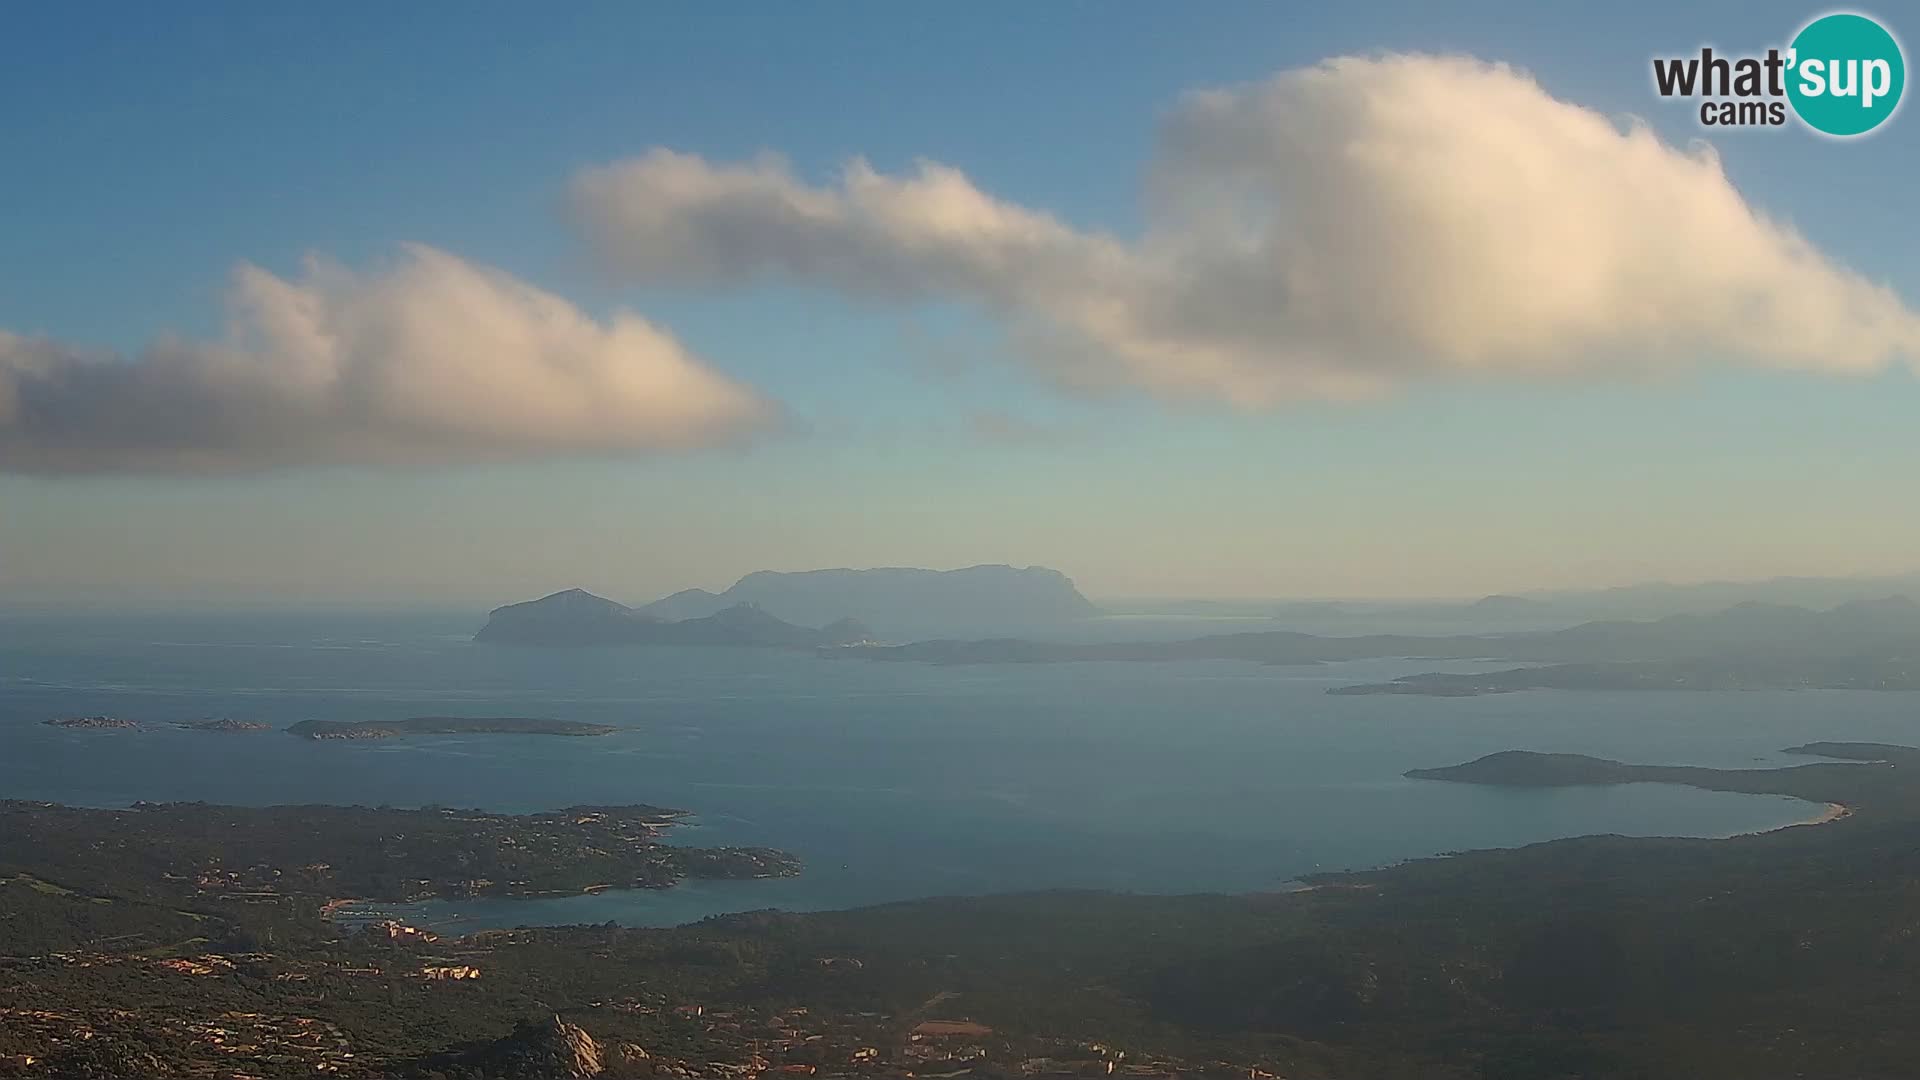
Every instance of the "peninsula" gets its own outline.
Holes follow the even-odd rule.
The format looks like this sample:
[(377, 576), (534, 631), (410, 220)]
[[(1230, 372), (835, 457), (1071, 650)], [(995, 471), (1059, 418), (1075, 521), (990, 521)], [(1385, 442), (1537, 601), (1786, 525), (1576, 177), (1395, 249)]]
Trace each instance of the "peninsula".
[(211, 901), (284, 906), (289, 917), (310, 918), (339, 896), (397, 903), (440, 897), (561, 895), (610, 888), (664, 888), (687, 878), (743, 879), (792, 876), (801, 870), (798, 858), (772, 849), (744, 847), (695, 848), (660, 842), (688, 812), (650, 805), (580, 806), (550, 812), (514, 814), (436, 807), (415, 809), (320, 805), (245, 807), (192, 803), (139, 803), (122, 810), (78, 808), (46, 803), (0, 801), (5, 864), (29, 868), (34, 877), (82, 894), (202, 907)]
[(1855, 742), (1818, 742), (1784, 749), (1785, 754), (1831, 759), (1782, 768), (1739, 769), (1633, 764), (1578, 754), (1501, 751), (1459, 765), (1409, 770), (1408, 778), (1505, 787), (1559, 787), (1651, 783), (1679, 784), (1706, 790), (1788, 796), (1814, 802), (1920, 818), (1920, 787), (1911, 778), (1920, 767), (1920, 750), (1888, 744)]

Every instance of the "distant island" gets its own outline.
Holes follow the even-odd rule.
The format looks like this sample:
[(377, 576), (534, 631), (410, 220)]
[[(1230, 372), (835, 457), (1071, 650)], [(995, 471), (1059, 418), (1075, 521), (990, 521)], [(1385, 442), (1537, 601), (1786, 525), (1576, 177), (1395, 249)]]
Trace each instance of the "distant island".
[(896, 639), (910, 634), (971, 632), (1006, 632), (1037, 627), (1057, 627), (1102, 614), (1061, 571), (1039, 566), (982, 565), (950, 570), (911, 568), (826, 569), (797, 572), (758, 571), (747, 575), (719, 594), (694, 587), (638, 607), (640, 615), (671, 621), (706, 617), (745, 602), (789, 623), (813, 626), (851, 619)]
[(481, 643), (558, 647), (653, 645), (808, 648), (848, 644), (869, 639), (868, 628), (846, 618), (817, 629), (790, 624), (751, 604), (741, 603), (704, 617), (665, 621), (580, 589), (571, 589), (535, 600), (496, 608), (474, 639)]
[[(145, 730), (145, 725), (136, 720), (104, 715), (57, 717), (42, 721), (47, 726), (83, 730), (113, 730), (132, 731)], [(224, 733), (256, 732), (274, 730), (271, 724), (254, 721), (243, 721), (226, 718), (210, 718), (200, 720), (172, 722), (169, 726), (182, 730)]]
[(669, 645), (805, 648), (836, 647), (868, 642), (881, 632), (897, 640), (918, 633), (1056, 628), (1102, 614), (1063, 573), (1048, 568), (984, 565), (944, 571), (913, 568), (839, 569), (793, 572), (762, 571), (746, 575), (722, 593), (690, 588), (636, 608), (577, 588), (494, 609), (475, 639), (485, 643), (551, 646)]
[(1563, 664), (1471, 674), (1425, 673), (1404, 676), (1387, 682), (1336, 687), (1326, 691), (1334, 695), (1390, 694), (1453, 697), (1507, 693), (1531, 689), (1673, 691), (1812, 689), (1899, 691), (1920, 691), (1920, 660), (1910, 655), (1825, 658), (1710, 659), (1616, 664)]
[(243, 721), (226, 718), (212, 718), (196, 721), (175, 722), (172, 726), (184, 730), (221, 733), (238, 733), (257, 732), (273, 730), (272, 725), (256, 721)]
[(1400, 656), (1459, 659), (1472, 659), (1498, 655), (1503, 642), (1491, 637), (1428, 637), (1401, 635), (1326, 637), (1292, 631), (1258, 631), (1166, 641), (1094, 643), (1071, 643), (1012, 638), (965, 640), (937, 639), (898, 645), (860, 644), (829, 651), (830, 656), (876, 660), (955, 664), (1051, 663), (1094, 661), (1147, 661), (1230, 660), (1279, 665), (1316, 664), (1325, 662)]
[(412, 735), (451, 734), (531, 734), (565, 736), (604, 736), (620, 729), (611, 726), (581, 722), (539, 718), (513, 717), (468, 717), (429, 716), (387, 721), (346, 721), (308, 720), (297, 723), (286, 729), (289, 734), (315, 740), (347, 740), (391, 738)]
[(1326, 636), (1283, 630), (1220, 634), (1171, 641), (1072, 643), (1011, 638), (929, 640), (899, 645), (861, 644), (822, 652), (833, 657), (944, 664), (1231, 660), (1277, 665), (1305, 665), (1370, 659), (1491, 660), (1538, 665), (1481, 673), (1420, 673), (1385, 682), (1332, 688), (1333, 695), (1392, 694), (1456, 697), (1534, 689), (1815, 689), (1920, 690), (1920, 605), (1904, 597), (1846, 603), (1826, 611), (1747, 602), (1709, 615), (1678, 615), (1650, 621), (1597, 621), (1562, 629), (1487, 634)]
[(86, 716), (56, 717), (43, 721), (44, 725), (63, 728), (86, 730), (138, 730), (142, 725), (137, 721), (102, 715)]

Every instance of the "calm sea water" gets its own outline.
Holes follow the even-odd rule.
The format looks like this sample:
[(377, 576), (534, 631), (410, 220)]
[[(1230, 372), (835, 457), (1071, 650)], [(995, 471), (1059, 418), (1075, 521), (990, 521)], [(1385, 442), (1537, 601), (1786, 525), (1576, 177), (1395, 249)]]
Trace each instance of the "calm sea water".
[[(586, 803), (652, 802), (695, 811), (678, 843), (776, 845), (806, 859), (805, 876), (774, 882), (693, 883), (665, 891), (423, 905), (411, 914), (454, 927), (605, 921), (661, 926), (730, 910), (835, 908), (923, 896), (1069, 887), (1171, 892), (1270, 890), (1311, 871), (1375, 866), (1437, 853), (1587, 834), (1724, 836), (1807, 820), (1817, 809), (1798, 801), (1651, 785), (1521, 792), (1406, 780), (1400, 773), (1511, 748), (1588, 753), (1634, 761), (1737, 767), (1789, 763), (1777, 750), (1821, 737), (1914, 743), (1920, 723), (1910, 696), (1848, 692), (1572, 694), (1543, 692), (1463, 699), (1325, 696), (1327, 686), (1435, 668), (1424, 662), (1372, 662), (1297, 669), (1221, 663), (942, 667), (835, 660), (779, 651), (668, 649), (546, 651), (474, 646), (468, 618), (332, 616), (185, 619), (17, 618), (0, 620), (0, 796), (113, 807), (144, 799), (244, 803), (446, 804), (517, 812)], [(45, 727), (48, 716), (85, 712), (161, 722), (221, 715), (285, 725), (308, 718), (370, 719), (429, 714), (545, 716), (618, 725), (612, 737), (470, 736), (321, 744), (274, 733), (90, 732)]]

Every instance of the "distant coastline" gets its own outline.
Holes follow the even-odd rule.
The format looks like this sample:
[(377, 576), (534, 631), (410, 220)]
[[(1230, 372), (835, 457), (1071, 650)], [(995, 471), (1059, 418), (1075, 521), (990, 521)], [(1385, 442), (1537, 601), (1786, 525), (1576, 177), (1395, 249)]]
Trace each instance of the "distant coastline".
[(1827, 689), (1920, 692), (1920, 664), (1911, 659), (1920, 647), (1920, 605), (1904, 597), (1849, 602), (1825, 611), (1745, 603), (1706, 615), (1678, 615), (1646, 622), (1598, 621), (1552, 630), (1436, 635), (1389, 633), (1331, 636), (1280, 628), (1157, 641), (1069, 642), (1017, 638), (937, 639), (889, 645), (858, 643), (817, 651), (824, 657), (942, 665), (1098, 662), (1239, 661), (1271, 665), (1313, 665), (1362, 660), (1408, 660), (1526, 665), (1473, 673), (1422, 672), (1379, 682), (1329, 687), (1325, 693), (1337, 696), (1390, 695), (1465, 697), (1542, 689), (1578, 691), (1694, 691)]
[(285, 729), (288, 734), (312, 740), (351, 740), (395, 738), (410, 735), (443, 734), (529, 734), (576, 737), (609, 735), (620, 729), (613, 726), (543, 718), (424, 716), (392, 721), (344, 721), (310, 720), (299, 722)]

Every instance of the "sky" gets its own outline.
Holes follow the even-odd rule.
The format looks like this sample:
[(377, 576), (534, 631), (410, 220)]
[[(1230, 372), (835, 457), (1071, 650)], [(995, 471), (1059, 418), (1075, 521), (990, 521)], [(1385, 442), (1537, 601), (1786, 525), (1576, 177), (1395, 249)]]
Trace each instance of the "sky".
[(1650, 57), (1778, 46), (1820, 9), (1788, 4), (1525, 4), (903, 4), (822, 5), (440, 4), (15, 6), (5, 14), (0, 124), (0, 602), (331, 602), (485, 607), (575, 585), (631, 602), (765, 568), (999, 563), (1056, 566), (1096, 597), (1440, 597), (1625, 583), (1920, 570), (1920, 504), (1907, 495), (1920, 449), (1920, 281), (1912, 200), (1920, 124), (1907, 109), (1866, 139), (1828, 140), (1801, 128), (1703, 129), (1691, 105), (1654, 96)]

